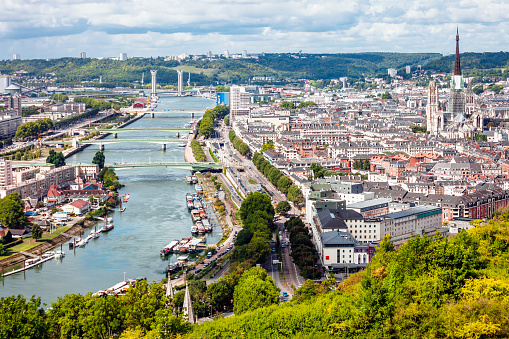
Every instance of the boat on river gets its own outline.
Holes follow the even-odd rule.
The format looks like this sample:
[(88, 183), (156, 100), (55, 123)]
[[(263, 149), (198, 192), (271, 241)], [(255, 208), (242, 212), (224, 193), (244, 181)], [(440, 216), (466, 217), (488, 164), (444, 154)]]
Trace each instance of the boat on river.
[(196, 184), (195, 186), (195, 190), (198, 194), (203, 193), (203, 189), (201, 185), (200, 184)]
[(212, 232), (212, 227), (208, 219), (206, 218), (202, 218), (201, 221), (205, 230), (205, 232)]
[(173, 253), (173, 248), (179, 244), (179, 241), (177, 240), (173, 240), (160, 251), (160, 255), (164, 257), (165, 256), (167, 256)]
[(178, 145), (178, 147), (186, 147), (187, 146), (187, 142), (179, 142)]
[(192, 210), (191, 211), (191, 218), (193, 222), (194, 223), (195, 223), (200, 220), (201, 220), (201, 218), (198, 210), (194, 209)]
[(198, 221), (197, 220), (196, 225), (198, 229), (198, 234), (203, 234), (205, 233), (205, 229), (203, 225), (202, 221)]
[(108, 223), (104, 225), (100, 230), (100, 232), (101, 232), (105, 233), (110, 231), (114, 228), (114, 224), (112, 223)]
[(198, 227), (196, 225), (192, 225), (194, 226), (191, 226), (191, 233), (194, 235), (198, 234)]
[(192, 178), (192, 184), (197, 184), (198, 180), (196, 176), (193, 175), (191, 178)]
[(124, 196), (122, 202), (127, 203), (130, 197), (130, 194), (124, 194)]
[[(186, 180), (187, 184), (192, 184), (192, 176), (186, 176)], [(186, 196), (187, 198), (187, 195)]]

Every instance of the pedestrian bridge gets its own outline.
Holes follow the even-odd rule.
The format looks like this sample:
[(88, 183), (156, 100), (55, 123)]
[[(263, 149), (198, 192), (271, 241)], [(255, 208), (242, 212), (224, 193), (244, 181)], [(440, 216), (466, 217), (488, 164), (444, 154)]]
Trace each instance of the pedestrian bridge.
[(105, 164), (104, 166), (109, 168), (120, 169), (138, 168), (155, 167), (170, 167), (175, 168), (188, 169), (194, 171), (220, 170), (222, 170), (222, 163), (198, 162), (147, 162), (145, 163), (119, 163)]

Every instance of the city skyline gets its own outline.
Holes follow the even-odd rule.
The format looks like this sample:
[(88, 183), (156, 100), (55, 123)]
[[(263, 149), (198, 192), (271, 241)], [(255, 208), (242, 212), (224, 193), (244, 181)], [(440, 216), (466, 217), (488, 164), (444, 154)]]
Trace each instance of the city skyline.
[(425, 1), (398, 2), (394, 1), (328, 1), (317, 3), (305, 1), (284, 2), (280, 1), (230, 2), (195, 1), (191, 4), (157, 1), (129, 0), (120, 6), (110, 0), (99, 5), (80, 0), (62, 1), (38, 1), (27, 6), (11, 1), (4, 4), (0, 42), (4, 47), (0, 53), (0, 59), (11, 59), (14, 54), (20, 54), (21, 59), (37, 59), (80, 56), (80, 52), (86, 52), (88, 57), (112, 57), (126, 52), (128, 56), (142, 57), (176, 55), (183, 53), (204, 55), (209, 49), (215, 54), (222, 54), (225, 49), (236, 54), (246, 50), (250, 53), (273, 52), (336, 53), (365, 52), (437, 52), (447, 55), (455, 53), (451, 47), (458, 25), (462, 39), (462, 50), (466, 52), (501, 51), (507, 48), (502, 42), (508, 38), (509, 26), (505, 19), (509, 4), (492, 1)]

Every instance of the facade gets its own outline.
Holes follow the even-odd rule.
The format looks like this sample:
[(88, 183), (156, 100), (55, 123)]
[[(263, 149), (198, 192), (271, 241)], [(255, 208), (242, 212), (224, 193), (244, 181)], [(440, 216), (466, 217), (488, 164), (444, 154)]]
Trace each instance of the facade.
[(12, 161), (10, 160), (6, 160), (2, 157), (0, 160), (0, 186), (8, 186), (13, 184), (12, 167)]
[(370, 218), (379, 216), (384, 215), (389, 213), (389, 204), (393, 200), (385, 198), (380, 198), (376, 199), (373, 199), (362, 202), (351, 204), (346, 206), (347, 209), (353, 210), (361, 214), (365, 218)]
[(230, 89), (230, 103), (231, 121), (234, 121), (238, 115), (247, 115), (250, 111), (249, 107), (250, 101), (250, 93), (246, 92), (246, 88), (241, 86), (231, 86)]
[(475, 97), (470, 83), (466, 89), (461, 72), (459, 49), (459, 34), (457, 31), (456, 40), (456, 49), (454, 73), (451, 78), (451, 89), (446, 110), (441, 109), (439, 102), (439, 96), (437, 84), (434, 80), (430, 81), (428, 88), (428, 100), (426, 108), (427, 122), (427, 128), (431, 135), (441, 135), (450, 139), (458, 139), (468, 137), (473, 138), (477, 132), (482, 132), (484, 121), (482, 112), (476, 112), (475, 103)]
[(216, 94), (216, 105), (225, 105), (229, 106), (230, 104), (230, 92), (219, 92), (217, 93)]
[(87, 213), (90, 209), (90, 203), (81, 199), (79, 199), (63, 206), (62, 207), (63, 212), (79, 215)]
[(0, 186), (0, 198), (3, 198), (7, 195), (13, 193), (19, 193), (22, 199), (29, 197), (33, 197), (37, 198), (45, 196), (51, 185), (55, 184), (57, 187), (68, 183), (75, 180), (75, 167), (70, 165), (66, 165), (58, 168), (47, 167), (49, 168), (41, 167), (40, 172), (36, 174), (35, 178), (30, 179), (23, 182), (5, 186)]

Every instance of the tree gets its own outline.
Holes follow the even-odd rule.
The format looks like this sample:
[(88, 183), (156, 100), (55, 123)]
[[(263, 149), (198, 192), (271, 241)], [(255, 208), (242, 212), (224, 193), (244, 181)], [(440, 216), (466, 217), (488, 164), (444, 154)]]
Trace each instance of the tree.
[(286, 201), (281, 201), (277, 206), (275, 210), (276, 213), (281, 215), (285, 214), (290, 211), (291, 207), (291, 206), (288, 201), (284, 200)]
[(41, 307), (41, 302), (40, 298), (32, 297), (28, 302), (22, 295), (14, 296), (0, 298), (0, 317), (3, 319), (0, 323), (0, 338), (20, 339), (31, 338), (37, 338), (44, 339), (49, 338), (48, 328), (48, 324), (45, 320), (45, 316), (44, 311)]
[(295, 106), (293, 102), (288, 101), (284, 101), (278, 106), (284, 109), (289, 110), (295, 108)]
[(273, 143), (272, 144), (270, 143), (266, 143), (268, 144), (263, 144), (261, 149), (260, 152), (262, 153), (266, 150), (270, 149), (274, 150), (275, 149)]
[(229, 115), (226, 115), (224, 119), (224, 122), (226, 126), (229, 126), (230, 122)]
[(487, 136), (483, 134), (476, 134), (475, 136), (475, 140), (478, 141), (478, 140), (487, 141)]
[(105, 160), (104, 152), (102, 151), (97, 151), (94, 156), (92, 163), (95, 164), (99, 165), (99, 169), (101, 170), (104, 168)]
[(42, 230), (40, 226), (36, 224), (36, 225), (33, 226), (31, 231), (32, 237), (32, 238), (36, 240), (36, 241), (42, 238), (43, 231)]
[(279, 303), (279, 293), (272, 278), (269, 277), (264, 269), (259, 267), (254, 267), (243, 273), (234, 291), (234, 313), (237, 315), (262, 307), (264, 307)]
[(253, 260), (257, 263), (260, 264), (266, 261), (270, 254), (271, 250), (266, 237), (261, 235), (262, 236), (253, 236), (253, 237), (247, 246), (247, 254), (249, 258)]
[(26, 217), (24, 211), (24, 204), (21, 197), (18, 193), (11, 193), (4, 198), (0, 200), (0, 223), (8, 228), (21, 229), (25, 227)]
[(254, 192), (248, 194), (247, 198), (242, 202), (240, 209), (240, 216), (243, 221), (247, 219), (249, 215), (257, 211), (264, 211), (273, 216), (274, 214), (274, 209), (269, 198), (265, 194), (258, 192)]
[(304, 200), (303, 194), (300, 188), (294, 184), (289, 187), (287, 197), (289, 200), (295, 204), (301, 204)]
[(64, 157), (62, 152), (56, 152), (52, 149), (51, 149), (47, 158), (46, 159), (46, 163), (50, 163), (55, 165), (55, 167), (60, 167), (65, 165), (65, 157)]
[(207, 294), (209, 298), (210, 304), (212, 307), (213, 311), (223, 311), (225, 306), (229, 309), (232, 305), (231, 301), (233, 300), (234, 288), (235, 287), (232, 283), (232, 279), (226, 278), (221, 278), (218, 282), (207, 285)]
[(496, 123), (495, 123), (492, 121), (490, 121), (487, 125), (486, 127), (490, 128), (494, 128), (497, 127)]
[(392, 99), (392, 98), (391, 94), (387, 91), (382, 94), (382, 99), (386, 100), (391, 99)]
[(286, 195), (287, 194), (289, 189), (292, 184), (292, 183), (291, 179), (284, 175), (282, 176), (281, 176), (277, 183), (277, 186), (280, 191), (284, 194)]

